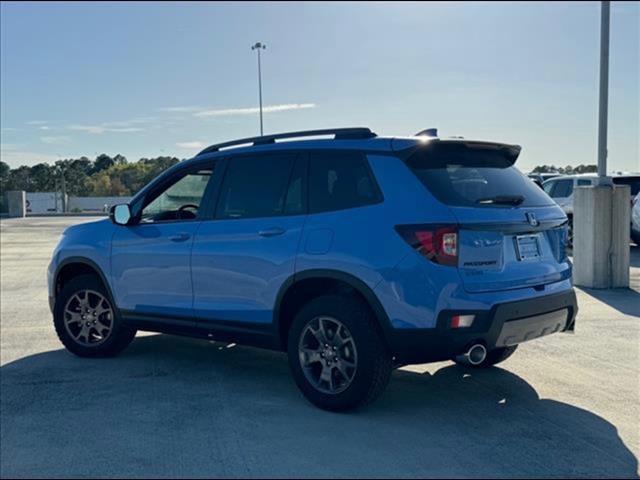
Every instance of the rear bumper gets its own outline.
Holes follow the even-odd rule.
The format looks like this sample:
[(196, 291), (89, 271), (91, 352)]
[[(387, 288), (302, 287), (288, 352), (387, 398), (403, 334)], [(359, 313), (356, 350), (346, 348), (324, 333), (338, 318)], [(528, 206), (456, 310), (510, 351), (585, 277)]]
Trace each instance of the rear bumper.
[[(390, 345), (394, 355), (399, 363), (424, 363), (449, 359), (466, 351), (470, 345), (481, 342), (489, 349), (513, 345), (561, 331), (572, 332), (575, 327), (575, 318), (578, 310), (575, 292), (571, 289), (560, 293), (496, 305), (488, 311), (444, 310), (438, 316), (436, 329), (393, 329), (390, 333)], [(474, 314), (475, 318), (473, 325), (468, 328), (450, 329), (450, 322), (453, 315)]]

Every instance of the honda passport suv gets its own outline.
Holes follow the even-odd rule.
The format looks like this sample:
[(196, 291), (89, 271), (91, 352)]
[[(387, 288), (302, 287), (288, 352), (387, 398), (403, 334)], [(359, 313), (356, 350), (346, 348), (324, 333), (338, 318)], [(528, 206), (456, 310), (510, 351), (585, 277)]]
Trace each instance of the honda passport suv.
[(74, 226), (65, 230), (48, 269), (50, 303), (58, 336), (67, 349), (82, 357), (112, 356), (123, 350), (140, 330), (192, 336), (286, 351), (295, 382), (309, 401), (326, 410), (346, 410), (374, 400), (385, 388), (393, 368), (408, 364), (450, 360), (477, 368), (489, 367), (510, 357), (522, 342), (557, 332), (573, 331), (577, 305), (571, 282), (571, 265), (566, 255), (567, 216), (544, 192), (514, 167), (521, 147), (507, 144), (426, 136), (383, 138), (362, 127), (289, 133), (241, 140), (212, 146), (162, 173), (128, 203), (112, 207), (109, 219)]

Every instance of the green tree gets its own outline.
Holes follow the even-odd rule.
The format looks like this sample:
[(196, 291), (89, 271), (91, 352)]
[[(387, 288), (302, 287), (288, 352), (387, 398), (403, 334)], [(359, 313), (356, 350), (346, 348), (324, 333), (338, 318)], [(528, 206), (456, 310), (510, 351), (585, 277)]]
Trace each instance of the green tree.
[(8, 181), (10, 172), (10, 168), (6, 162), (0, 161), (0, 194), (3, 194), (6, 189), (6, 185)]
[(16, 190), (35, 191), (32, 189), (31, 172), (31, 168), (27, 166), (22, 166), (11, 170), (8, 176), (6, 187), (7, 190)]
[(134, 163), (128, 163), (124, 156), (117, 154), (113, 158), (106, 154), (100, 154), (94, 162), (86, 157), (59, 160), (53, 165), (42, 163), (32, 167), (24, 166), (12, 170), (5, 162), (0, 165), (0, 185), (3, 190), (24, 190), (30, 192), (61, 191), (63, 177), (67, 194), (77, 196), (131, 196), (163, 171), (179, 162), (176, 157), (163, 156), (155, 158), (143, 158)]
[(96, 157), (93, 167), (93, 173), (102, 172), (100, 171), (106, 170), (112, 167), (115, 163), (114, 159), (107, 155), (103, 153)]
[(114, 162), (116, 165), (125, 164), (127, 163), (127, 158), (119, 154), (116, 154), (113, 158)]
[(65, 180), (66, 194), (76, 196), (86, 196), (88, 193), (87, 184), (87, 180), (93, 168), (93, 163), (86, 156), (79, 159), (68, 159), (56, 161), (55, 164), (58, 182), (61, 182), (63, 175)]
[(35, 191), (41, 192), (50, 191), (56, 191), (56, 185), (54, 168), (48, 164), (44, 163), (40, 163), (31, 167), (30, 175), (32, 182), (31, 188)]

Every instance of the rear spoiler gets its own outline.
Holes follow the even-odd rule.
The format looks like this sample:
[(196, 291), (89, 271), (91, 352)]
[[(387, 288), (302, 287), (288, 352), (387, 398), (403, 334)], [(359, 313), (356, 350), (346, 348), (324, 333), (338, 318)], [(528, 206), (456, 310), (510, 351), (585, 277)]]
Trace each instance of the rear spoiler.
[(486, 150), (494, 151), (503, 155), (512, 166), (515, 163), (521, 151), (521, 146), (517, 145), (511, 144), (463, 139), (451, 139), (435, 138), (423, 136), (419, 137), (396, 137), (392, 139), (391, 144), (392, 151), (399, 153), (401, 157), (405, 158), (409, 156), (419, 149), (427, 149), (432, 148), (438, 145), (461, 145), (466, 147), (470, 150)]

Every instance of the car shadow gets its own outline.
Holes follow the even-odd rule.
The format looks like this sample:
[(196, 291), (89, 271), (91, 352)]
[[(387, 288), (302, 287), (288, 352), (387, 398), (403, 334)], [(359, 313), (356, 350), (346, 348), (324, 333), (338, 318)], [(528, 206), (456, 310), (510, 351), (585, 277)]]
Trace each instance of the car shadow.
[(599, 301), (604, 303), (626, 315), (640, 318), (640, 292), (632, 288), (600, 289), (595, 289), (583, 287), (576, 287)]
[(0, 473), (1, 477), (82, 476), (121, 477), (284, 476), (305, 477), (618, 477), (637, 478), (639, 464), (612, 424), (591, 412), (566, 403), (540, 397), (524, 379), (502, 368), (474, 371), (453, 365), (440, 368), (432, 374), (403, 370), (395, 371), (388, 389), (376, 403), (352, 413), (338, 414), (321, 411), (303, 400), (289, 374), (286, 356), (280, 353), (163, 335), (140, 336), (120, 356), (110, 359), (80, 359), (60, 349), (15, 360), (0, 367), (1, 404)]
[[(624, 314), (636, 317), (640, 317), (640, 286), (637, 273), (631, 271), (630, 288), (599, 289), (595, 289), (583, 287), (577, 287), (592, 297), (606, 304)], [(631, 245), (630, 250), (630, 268), (640, 268), (640, 247)]]

